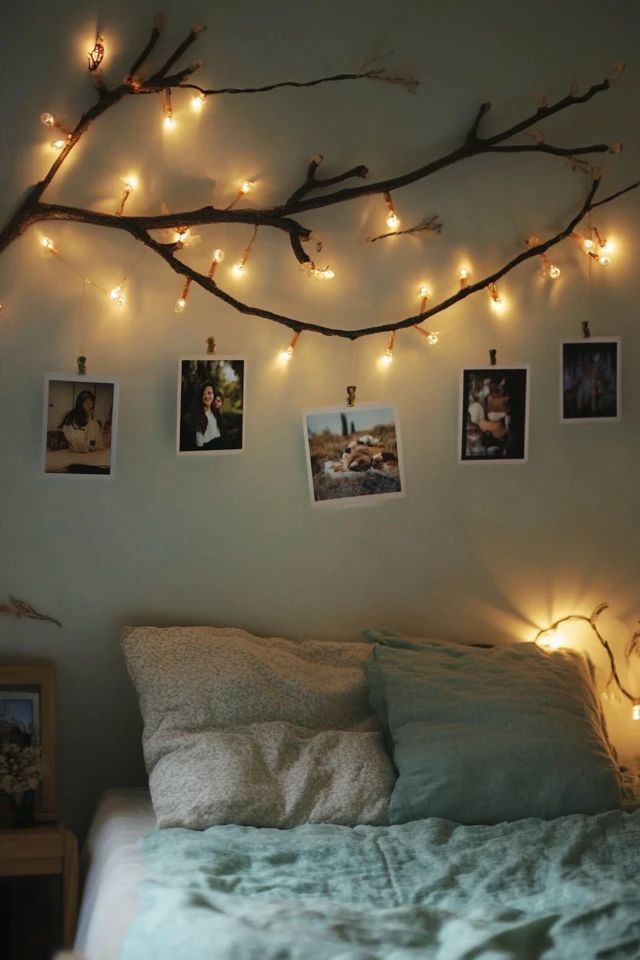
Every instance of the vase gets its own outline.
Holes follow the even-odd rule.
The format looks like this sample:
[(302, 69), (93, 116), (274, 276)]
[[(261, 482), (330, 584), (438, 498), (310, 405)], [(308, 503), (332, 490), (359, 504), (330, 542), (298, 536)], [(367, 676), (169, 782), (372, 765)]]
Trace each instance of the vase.
[(0, 813), (0, 827), (8, 829), (21, 829), (34, 826), (35, 820), (35, 795), (33, 789), (25, 792), (18, 797), (5, 795)]

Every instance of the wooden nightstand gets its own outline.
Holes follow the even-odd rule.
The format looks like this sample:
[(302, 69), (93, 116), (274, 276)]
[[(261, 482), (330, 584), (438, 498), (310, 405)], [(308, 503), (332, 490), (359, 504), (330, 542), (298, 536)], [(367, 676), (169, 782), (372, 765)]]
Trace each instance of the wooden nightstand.
[(62, 882), (62, 924), (64, 947), (72, 947), (75, 934), (78, 890), (78, 853), (76, 836), (61, 823), (40, 825), (25, 829), (0, 829), (0, 877), (17, 876), (60, 875)]

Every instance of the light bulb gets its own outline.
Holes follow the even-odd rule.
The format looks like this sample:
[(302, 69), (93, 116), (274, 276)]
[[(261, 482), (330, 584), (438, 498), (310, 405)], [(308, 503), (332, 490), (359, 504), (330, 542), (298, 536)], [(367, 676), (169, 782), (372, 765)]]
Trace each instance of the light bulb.
[(427, 337), (428, 344), (435, 345), (439, 342), (439, 336), (437, 332), (430, 332)]
[(130, 192), (137, 189), (139, 182), (137, 176), (132, 174), (122, 178), (121, 182), (124, 189)]
[(587, 252), (591, 251), (592, 250), (594, 246), (594, 242), (593, 240), (589, 238), (585, 238), (583, 241), (583, 249)]
[(46, 126), (50, 127), (54, 127), (56, 123), (55, 118), (51, 113), (45, 112), (40, 115), (40, 119), (42, 123)]
[(174, 242), (183, 246), (188, 245), (191, 241), (193, 239), (189, 228), (182, 227), (176, 230), (174, 236)]
[(41, 241), (41, 245), (47, 250), (52, 251), (50, 252), (55, 252), (55, 247), (53, 242), (50, 237), (44, 237)]
[(203, 93), (198, 93), (193, 96), (191, 100), (191, 106), (195, 111), (200, 112), (204, 106), (206, 98)]
[(634, 703), (632, 707), (632, 719), (638, 721), (640, 720), (640, 703)]
[(251, 180), (244, 180), (241, 185), (240, 190), (241, 193), (246, 195), (254, 189), (255, 182)]
[(67, 142), (67, 139), (59, 138), (51, 142), (51, 148), (57, 151), (62, 150)]
[(465, 266), (461, 266), (458, 271), (458, 275), (460, 283), (460, 288), (463, 289), (468, 285), (469, 269)]
[(240, 260), (232, 266), (231, 270), (234, 275), (239, 278), (244, 276), (246, 268), (244, 260)]
[(559, 277), (561, 273), (560, 269), (557, 265), (551, 264), (548, 270), (548, 274), (550, 278), (555, 279)]
[(321, 270), (314, 270), (314, 275), (319, 279), (329, 280), (335, 278), (335, 273), (328, 265), (325, 269)]
[(599, 263), (603, 266), (607, 266), (611, 264), (611, 258), (605, 254), (602, 254), (597, 257)]
[(184, 297), (180, 297), (176, 302), (174, 309), (176, 313), (181, 313), (184, 311), (186, 304), (186, 300)]
[(425, 285), (421, 285), (418, 292), (420, 297), (425, 300), (431, 296), (430, 289)]
[(114, 303), (115, 306), (120, 307), (124, 306), (126, 300), (124, 295), (122, 291), (122, 287), (119, 285), (110, 290), (109, 295), (110, 300)]
[(163, 126), (165, 130), (172, 131), (176, 126), (176, 122), (174, 117), (170, 115), (166, 115), (163, 120)]
[(505, 306), (504, 301), (501, 296), (498, 295), (497, 297), (492, 297), (491, 306), (492, 310), (497, 314), (501, 314), (504, 310)]
[(224, 260), (225, 254), (223, 250), (218, 248), (213, 251), (212, 258), (215, 263), (220, 263)]
[(400, 226), (400, 221), (395, 212), (391, 212), (386, 219), (386, 223), (390, 230), (395, 230)]
[(393, 360), (393, 353), (390, 349), (386, 349), (381, 359), (382, 363), (389, 366)]

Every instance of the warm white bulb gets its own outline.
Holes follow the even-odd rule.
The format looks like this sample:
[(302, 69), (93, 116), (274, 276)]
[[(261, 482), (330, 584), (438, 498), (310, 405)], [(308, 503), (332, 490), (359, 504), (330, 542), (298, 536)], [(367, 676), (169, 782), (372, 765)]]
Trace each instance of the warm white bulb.
[(395, 212), (391, 212), (386, 219), (386, 223), (390, 230), (394, 230), (398, 228), (400, 224), (400, 221)]
[(610, 265), (612, 261), (610, 257), (604, 254), (602, 254), (598, 256), (598, 261), (602, 266), (606, 266)]
[(220, 263), (224, 260), (225, 254), (223, 250), (218, 248), (213, 251), (212, 258), (216, 263)]
[(206, 99), (204, 93), (198, 93), (192, 97), (191, 102), (192, 109), (198, 112), (202, 110)]
[(170, 131), (176, 128), (176, 122), (174, 116), (165, 116), (163, 120), (163, 125), (164, 129)]
[(122, 185), (124, 189), (130, 192), (137, 189), (139, 182), (137, 176), (133, 175), (131, 175), (122, 178)]
[(242, 194), (248, 194), (253, 188), (255, 184), (253, 180), (244, 180), (241, 185), (240, 190)]
[(186, 300), (184, 297), (180, 297), (176, 302), (174, 309), (176, 313), (181, 313), (184, 311), (186, 304)]
[(551, 264), (548, 270), (549, 278), (555, 279), (559, 277), (561, 273), (560, 269), (557, 265)]
[(233, 265), (231, 269), (232, 273), (237, 277), (242, 277), (245, 272), (245, 263), (241, 260)]
[(335, 278), (335, 272), (330, 268), (328, 267), (323, 270), (316, 271), (316, 276), (321, 279), (325, 279), (327, 280)]
[(386, 365), (390, 365), (393, 360), (393, 352), (391, 349), (387, 349), (381, 358), (381, 362)]
[(67, 142), (66, 139), (59, 138), (51, 142), (51, 148), (57, 151), (62, 150)]
[(491, 307), (495, 314), (500, 314), (504, 311), (505, 305), (504, 300), (499, 296), (491, 299)]
[(40, 119), (43, 124), (49, 127), (53, 127), (56, 123), (55, 118), (51, 113), (45, 112), (40, 115)]
[(114, 304), (119, 307), (123, 306), (125, 302), (125, 298), (122, 292), (122, 286), (116, 286), (109, 291), (109, 297)]
[(54, 243), (50, 237), (45, 237), (41, 240), (41, 244), (45, 249), (53, 252), (55, 249)]
[(436, 345), (439, 341), (439, 336), (437, 332), (432, 332), (428, 334), (427, 339), (428, 343), (432, 345)]
[(635, 703), (632, 707), (632, 720), (640, 720), (640, 703)]
[(279, 353), (279, 359), (281, 363), (285, 364), (290, 362), (293, 356), (293, 348), (289, 346), (288, 348), (284, 350)]
[(588, 252), (592, 249), (594, 245), (594, 241), (590, 238), (586, 238), (583, 242), (583, 249), (587, 252)]
[(193, 239), (189, 228), (181, 228), (176, 230), (174, 236), (174, 242), (183, 245), (188, 245), (191, 241)]
[(421, 285), (418, 292), (420, 297), (423, 299), (426, 299), (430, 297), (430, 289), (425, 285)]

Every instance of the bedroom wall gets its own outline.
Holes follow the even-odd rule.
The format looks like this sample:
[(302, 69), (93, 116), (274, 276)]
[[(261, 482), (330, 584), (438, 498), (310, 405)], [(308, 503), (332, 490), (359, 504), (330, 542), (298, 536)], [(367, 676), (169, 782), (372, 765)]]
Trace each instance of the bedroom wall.
[[(181, 282), (129, 239), (84, 226), (53, 224), (46, 228), (73, 268), (108, 288), (132, 268), (126, 309), (119, 313), (83, 285), (79, 277), (41, 252), (35, 227), (0, 260), (1, 542), (0, 604), (12, 593), (61, 620), (63, 626), (0, 617), (0, 657), (45, 657), (58, 663), (60, 805), (66, 820), (82, 830), (103, 787), (142, 782), (138, 715), (118, 644), (126, 623), (239, 625), (262, 634), (355, 638), (364, 626), (389, 626), (417, 634), (478, 641), (530, 639), (537, 628), (568, 612), (588, 613), (602, 599), (612, 604), (603, 627), (619, 649), (639, 618), (637, 534), (640, 400), (638, 315), (639, 191), (603, 209), (595, 222), (620, 242), (615, 263), (588, 276), (586, 257), (570, 242), (553, 251), (563, 275), (554, 283), (541, 281), (537, 265), (527, 264), (506, 278), (509, 312), (498, 321), (483, 292), (437, 318), (442, 341), (431, 349), (412, 331), (398, 335), (394, 364), (381, 369), (384, 335), (355, 343), (303, 334), (289, 368), (278, 367), (275, 355), (289, 342), (286, 330), (259, 318), (246, 318), (194, 289), (184, 315), (173, 313)], [(326, 175), (366, 162), (376, 179), (414, 166), (459, 144), (482, 99), (493, 101), (488, 128), (498, 130), (531, 109), (540, 93), (557, 99), (576, 81), (583, 90), (623, 59), (628, 69), (616, 88), (546, 125), (549, 140), (563, 145), (626, 140), (623, 154), (605, 161), (608, 188), (615, 191), (638, 175), (640, 68), (637, 53), (640, 19), (636, 3), (461, 1), (447, 8), (435, 3), (326, 0), (322, 3), (185, 0), (169, 15), (164, 49), (201, 21), (210, 27), (187, 58), (204, 58), (201, 79), (209, 85), (249, 85), (349, 71), (389, 50), (391, 67), (415, 73), (422, 85), (415, 97), (393, 86), (363, 81), (210, 101), (199, 120), (174, 96), (178, 130), (163, 136), (157, 98), (127, 102), (94, 127), (49, 193), (50, 200), (114, 210), (122, 174), (136, 169), (143, 184), (127, 208), (138, 213), (230, 202), (238, 178), (257, 178), (256, 203), (276, 202), (300, 183), (310, 155), (324, 152)], [(378, 197), (302, 218), (324, 239), (323, 257), (337, 272), (331, 284), (304, 281), (281, 238), (260, 235), (242, 292), (248, 301), (321, 323), (358, 326), (408, 315), (417, 307), (416, 288), (426, 279), (439, 299), (456, 288), (456, 266), (467, 255), (478, 278), (512, 257), (530, 233), (556, 232), (583, 200), (584, 178), (552, 157), (506, 156), (471, 160), (394, 195), (405, 225), (437, 212), (444, 234), (363, 244), (383, 226), (384, 206)], [(50, 161), (39, 113), (47, 109), (73, 122), (93, 97), (82, 59), (97, 19), (109, 42), (107, 76), (119, 81), (147, 37), (157, 2), (36, 2), (11, 7), (0, 38), (1, 218)], [(342, 403), (350, 381), (358, 385), (358, 399), (394, 403), (403, 441), (406, 496), (369, 507), (322, 511), (309, 506), (301, 409)], [(73, 371), (82, 351), (93, 375), (121, 378), (117, 473), (111, 482), (46, 477), (41, 471), (42, 387), (45, 372)], [(241, 455), (198, 460), (174, 455), (177, 357), (202, 352), (208, 335), (215, 336), (218, 352), (247, 359), (246, 451)], [(527, 465), (460, 466), (455, 458), (460, 368), (485, 363), (493, 347), (501, 364), (531, 364), (530, 449)], [(558, 420), (558, 341), (579, 336), (585, 318), (595, 335), (623, 337), (623, 421), (612, 424), (562, 426)], [(232, 260), (242, 252), (251, 230), (207, 228), (193, 262), (204, 266), (203, 252), (220, 245)], [(640, 754), (628, 709), (612, 706), (610, 722), (624, 753)], [(592, 642), (578, 630), (576, 643)]]

